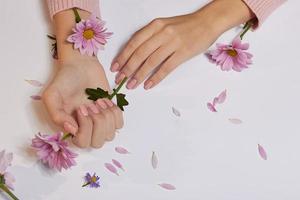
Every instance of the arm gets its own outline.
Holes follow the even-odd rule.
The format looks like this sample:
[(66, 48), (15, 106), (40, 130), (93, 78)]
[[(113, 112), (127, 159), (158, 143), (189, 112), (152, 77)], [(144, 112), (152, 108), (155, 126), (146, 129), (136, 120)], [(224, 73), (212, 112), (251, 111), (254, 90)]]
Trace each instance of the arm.
[[(62, 129), (75, 135), (74, 142), (78, 147), (87, 147), (91, 146), (95, 148), (101, 147), (107, 140), (112, 140), (115, 134), (115, 130), (121, 128), (123, 124), (122, 114), (120, 110), (114, 103), (107, 99), (103, 99), (99, 100), (95, 103), (87, 99), (85, 92), (85, 88), (91, 88), (100, 87), (109, 91), (109, 85), (102, 66), (96, 57), (85, 55), (81, 55), (79, 51), (74, 49), (71, 43), (66, 42), (66, 38), (70, 35), (75, 24), (75, 18), (72, 10), (68, 9), (57, 12), (53, 17), (53, 21), (57, 43), (58, 56), (57, 71), (52, 80), (43, 93), (43, 100), (52, 120)], [(84, 10), (78, 10), (82, 19), (88, 18), (90, 13)]]
[[(116, 76), (116, 83), (118, 83), (125, 77), (131, 77), (127, 84), (127, 89), (134, 89), (144, 81), (144, 89), (151, 89), (159, 83), (170, 73), (182, 63), (191, 58), (203, 52), (224, 32), (255, 17), (255, 15), (246, 3), (256, 8), (260, 6), (254, 6), (254, 0), (214, 0), (204, 7), (193, 13), (187, 15), (156, 19), (146, 26), (134, 34), (124, 48), (114, 60), (111, 67), (111, 71), (118, 72)], [(264, 19), (257, 16), (260, 22)], [(271, 2), (271, 0), (262, 1), (260, 2)]]

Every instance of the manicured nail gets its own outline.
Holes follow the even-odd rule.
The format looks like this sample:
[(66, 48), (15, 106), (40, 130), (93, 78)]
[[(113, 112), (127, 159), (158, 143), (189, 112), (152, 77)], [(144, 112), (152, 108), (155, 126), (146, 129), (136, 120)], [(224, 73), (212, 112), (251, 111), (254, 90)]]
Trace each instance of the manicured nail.
[(79, 109), (80, 107), (80, 112), (81, 112), (83, 116), (88, 116), (88, 112), (87, 108), (83, 105), (80, 105)]
[(98, 99), (96, 102), (102, 109), (106, 109), (107, 107), (106, 103), (101, 99)]
[(144, 90), (145, 88), (147, 90), (152, 88), (153, 87), (153, 83), (154, 82), (150, 81), (144, 86)]
[(137, 80), (135, 79), (131, 79), (127, 84), (127, 86), (126, 84), (127, 89), (132, 89), (136, 86), (137, 82)]
[(114, 105), (112, 101), (108, 99), (104, 99), (106, 103), (107, 103), (109, 107), (113, 107)]
[(118, 65), (120, 64), (116, 62), (114, 63), (113, 63), (110, 69), (113, 73), (114, 72), (118, 71), (120, 65)]
[(64, 122), (64, 127), (65, 131), (72, 133), (74, 135), (75, 134), (77, 130), (76, 127), (75, 127), (68, 122)]
[(89, 107), (94, 114), (98, 114), (99, 112), (98, 108), (95, 106), (97, 105), (91, 104), (90, 103)]
[(119, 73), (116, 77), (115, 82), (118, 84), (127, 76), (123, 73)]

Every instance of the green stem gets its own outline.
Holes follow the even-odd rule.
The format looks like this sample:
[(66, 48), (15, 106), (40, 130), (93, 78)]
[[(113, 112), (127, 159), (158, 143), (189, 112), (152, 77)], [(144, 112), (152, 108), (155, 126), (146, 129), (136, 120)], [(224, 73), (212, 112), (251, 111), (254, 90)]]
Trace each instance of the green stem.
[(75, 16), (75, 20), (77, 24), (78, 23), (81, 21), (81, 18), (76, 8), (71, 9), (73, 10)]
[(88, 182), (83, 185), (81, 186), (84, 187), (85, 187), (89, 185), (91, 183), (89, 182)]
[(113, 98), (117, 93), (118, 95), (118, 93), (127, 80), (129, 78), (125, 77), (116, 89), (114, 89), (112, 94), (107, 98), (111, 100), (112, 98), (113, 100)]
[(1, 189), (5, 192), (14, 200), (19, 200), (5, 185), (4, 184), (0, 184), (0, 189)]
[(244, 36), (250, 29), (252, 27), (253, 23), (252, 21), (248, 21), (243, 28), (244, 31), (242, 32), (240, 36), (241, 40), (242, 40)]
[(73, 135), (74, 134), (69, 133), (65, 134), (62, 138), (62, 140), (65, 140), (69, 138), (69, 137), (73, 137)]

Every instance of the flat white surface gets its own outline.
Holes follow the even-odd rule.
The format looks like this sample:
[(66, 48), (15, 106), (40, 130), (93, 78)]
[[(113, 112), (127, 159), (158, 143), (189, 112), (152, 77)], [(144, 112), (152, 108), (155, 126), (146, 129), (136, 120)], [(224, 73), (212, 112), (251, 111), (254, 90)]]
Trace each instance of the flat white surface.
[[(128, 199), (161, 200), (194, 200), (198, 199), (215, 200), (300, 200), (300, 116), (300, 79), (299, 36), (300, 1), (289, 1), (272, 15), (259, 31), (247, 34), (246, 39), (251, 45), (250, 51), (254, 54), (254, 63), (250, 69), (241, 73), (220, 71), (217, 67), (208, 62), (203, 54), (185, 63), (155, 89), (147, 93), (141, 88), (135, 91), (126, 92), (131, 103), (125, 113), (126, 124), (114, 141), (107, 144), (101, 150), (76, 150), (80, 155), (77, 160), (79, 164), (71, 170), (60, 173), (51, 172), (38, 164), (28, 149), (32, 137), (39, 131), (50, 133), (54, 131), (49, 124), (49, 119), (41, 102), (33, 102), (28, 96), (39, 93), (39, 89), (26, 84), (24, 79), (36, 79), (46, 83), (52, 71), (52, 63), (49, 52), (49, 42), (46, 37), (50, 30), (45, 6), (41, 0), (19, 1), (3, 0), (0, 5), (0, 64), (1, 68), (0, 79), (1, 94), (0, 103), (0, 122), (1, 126), (0, 148), (15, 153), (14, 163), (10, 170), (17, 178), (15, 193), (23, 200), (103, 199), (108, 200)], [(108, 69), (112, 59), (120, 48), (132, 33), (155, 17), (170, 16), (191, 12), (203, 5), (207, 1), (191, 0), (102, 0), (102, 14), (109, 27), (115, 34), (108, 44), (105, 51), (99, 55), (111, 82), (114, 76)], [(81, 188), (82, 176), (87, 172), (96, 172), (100, 176), (102, 185), (100, 189)], [(210, 113), (205, 104), (226, 88), (228, 92), (228, 98), (224, 104), (218, 107), (219, 113)], [(108, 172), (102, 165), (106, 162), (110, 162), (113, 157), (122, 162), (127, 171), (118, 177)], [(258, 143), (265, 147), (269, 157), (267, 161), (261, 160), (256, 149)], [(158, 170), (152, 170), (150, 162), (152, 151), (157, 153), (159, 161)], [(172, 183), (177, 187), (177, 191), (166, 191), (156, 185), (163, 182)], [(220, 37), (219, 42), (229, 42), (236, 34), (237, 30), (232, 30)], [(122, 156), (114, 151), (114, 147), (120, 145), (126, 147), (132, 154)], [(240, 125), (232, 125), (227, 118), (240, 118), (245, 122)], [(182, 117), (175, 117), (171, 111), (172, 105), (181, 111)], [(6, 198), (0, 194), (0, 199)]]

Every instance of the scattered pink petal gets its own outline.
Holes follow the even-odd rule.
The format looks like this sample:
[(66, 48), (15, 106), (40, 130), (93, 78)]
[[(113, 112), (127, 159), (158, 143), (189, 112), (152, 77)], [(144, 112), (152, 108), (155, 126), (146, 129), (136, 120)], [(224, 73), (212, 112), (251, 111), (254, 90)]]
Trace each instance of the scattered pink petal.
[(158, 164), (158, 159), (154, 151), (153, 151), (152, 155), (151, 162), (153, 169), (156, 169)]
[(115, 147), (115, 151), (118, 153), (123, 154), (128, 154), (131, 152), (128, 152), (128, 150), (122, 147)]
[(105, 167), (111, 172), (119, 176), (119, 175), (116, 168), (111, 164), (109, 163), (105, 163)]
[(228, 119), (231, 123), (236, 124), (242, 124), (243, 123), (242, 120), (241, 120), (237, 118), (231, 118), (229, 119)]
[(210, 103), (207, 103), (207, 105), (208, 109), (212, 112), (217, 112), (217, 111), (214, 105)]
[(217, 98), (217, 103), (220, 104), (224, 103), (225, 99), (226, 101), (227, 94), (227, 90), (224, 90)]
[(176, 187), (170, 184), (166, 183), (157, 184), (159, 185), (159, 186), (167, 190), (176, 190)]
[(43, 98), (39, 95), (34, 95), (30, 96), (32, 98), (30, 99), (37, 100), (41, 100)]
[(260, 155), (262, 159), (267, 160), (267, 154), (264, 148), (259, 144), (258, 143), (258, 147), (259, 155)]
[(124, 171), (125, 171), (121, 163), (118, 161), (114, 159), (112, 159), (112, 163), (116, 166)]
[(176, 108), (172, 107), (172, 112), (173, 112), (175, 116), (180, 117), (181, 115), (181, 114)]
[(25, 81), (33, 86), (37, 87), (41, 87), (44, 85), (42, 83), (36, 80), (25, 80)]

